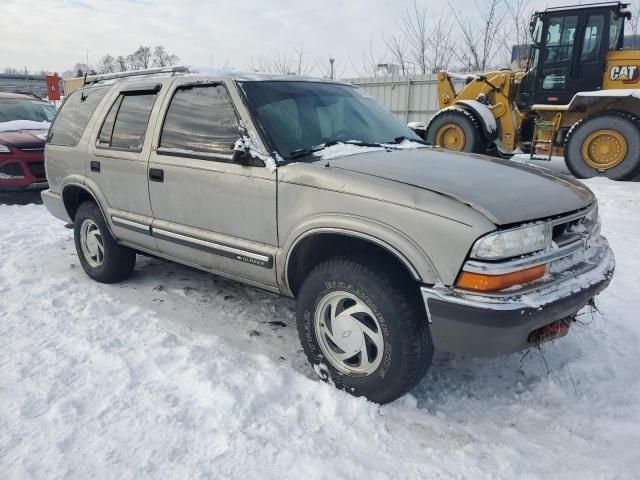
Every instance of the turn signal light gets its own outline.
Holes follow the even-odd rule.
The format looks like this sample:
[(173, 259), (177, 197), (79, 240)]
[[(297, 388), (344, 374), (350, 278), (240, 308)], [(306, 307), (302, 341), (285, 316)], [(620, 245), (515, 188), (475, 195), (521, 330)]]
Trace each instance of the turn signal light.
[(541, 265), (526, 269), (501, 275), (490, 275), (467, 272), (462, 272), (459, 277), (456, 286), (463, 289), (477, 291), (497, 291), (517, 285), (527, 283), (543, 277), (546, 271), (546, 265)]

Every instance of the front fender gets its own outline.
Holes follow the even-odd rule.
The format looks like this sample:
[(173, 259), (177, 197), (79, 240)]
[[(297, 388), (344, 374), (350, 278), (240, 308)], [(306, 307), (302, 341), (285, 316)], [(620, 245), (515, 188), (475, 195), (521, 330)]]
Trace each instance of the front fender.
[(455, 104), (475, 114), (482, 126), (487, 139), (493, 139), (497, 138), (497, 122), (490, 109), (485, 105), (475, 100), (458, 100)]
[(279, 266), (280, 284), (289, 287), (287, 275), (290, 258), (297, 245), (303, 240), (315, 234), (332, 233), (355, 237), (369, 241), (385, 249), (397, 257), (406, 267), (416, 281), (427, 284), (437, 284), (440, 280), (436, 270), (430, 259), (418, 244), (402, 232), (392, 226), (366, 218), (347, 214), (321, 214), (306, 219), (291, 229), (277, 255), (276, 261)]

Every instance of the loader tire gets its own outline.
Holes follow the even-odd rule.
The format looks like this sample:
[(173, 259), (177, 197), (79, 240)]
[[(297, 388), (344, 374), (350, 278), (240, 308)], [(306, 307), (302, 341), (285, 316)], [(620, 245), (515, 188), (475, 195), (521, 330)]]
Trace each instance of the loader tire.
[(441, 111), (434, 116), (430, 122), (427, 130), (426, 141), (433, 145), (450, 150), (473, 153), (486, 153), (488, 144), (483, 132), (480, 122), (475, 115), (468, 111), (458, 108), (452, 107)]
[(587, 116), (575, 124), (568, 132), (565, 145), (565, 163), (570, 172), (577, 178), (584, 179), (599, 176), (605, 176), (613, 180), (631, 180), (640, 174), (640, 118), (630, 113), (619, 111), (604, 111)]

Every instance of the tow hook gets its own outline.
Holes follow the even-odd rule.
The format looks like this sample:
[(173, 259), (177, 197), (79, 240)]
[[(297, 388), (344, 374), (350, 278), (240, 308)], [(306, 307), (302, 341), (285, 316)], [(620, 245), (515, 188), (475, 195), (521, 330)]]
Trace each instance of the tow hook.
[(568, 333), (571, 322), (574, 321), (574, 317), (568, 317), (556, 321), (550, 324), (534, 330), (529, 334), (528, 339), (529, 345), (536, 347), (543, 343), (563, 337)]

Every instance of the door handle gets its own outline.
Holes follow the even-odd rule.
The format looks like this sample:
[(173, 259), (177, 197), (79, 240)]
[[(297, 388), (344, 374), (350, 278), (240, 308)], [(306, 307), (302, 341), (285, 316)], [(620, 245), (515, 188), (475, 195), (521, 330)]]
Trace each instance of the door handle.
[(149, 178), (151, 181), (158, 182), (163, 182), (164, 180), (164, 171), (161, 169), (154, 168), (150, 168), (149, 171)]
[(99, 161), (91, 161), (90, 164), (90, 168), (92, 172), (100, 172), (101, 167)]

